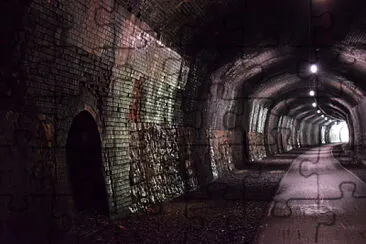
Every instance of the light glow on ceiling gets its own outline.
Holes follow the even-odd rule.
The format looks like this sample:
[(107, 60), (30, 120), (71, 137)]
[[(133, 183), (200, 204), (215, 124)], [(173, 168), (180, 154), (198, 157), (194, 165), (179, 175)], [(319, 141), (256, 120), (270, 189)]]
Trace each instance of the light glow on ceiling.
[(317, 73), (318, 69), (318, 68), (316, 64), (312, 64), (310, 67), (311, 74), (312, 72), (313, 74)]

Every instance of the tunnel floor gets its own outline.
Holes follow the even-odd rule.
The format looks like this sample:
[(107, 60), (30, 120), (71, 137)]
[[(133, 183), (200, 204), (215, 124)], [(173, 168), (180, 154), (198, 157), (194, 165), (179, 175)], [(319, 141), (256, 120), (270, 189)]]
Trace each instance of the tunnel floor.
[(357, 176), (343, 167), (340, 163), (334, 156), (333, 152), (334, 144), (312, 149), (295, 159), (288, 172), (282, 179), (276, 195), (273, 200), (268, 214), (256, 243), (327, 243), (330, 241), (333, 243), (366, 243), (366, 207), (366, 183)]
[[(366, 212), (366, 193), (366, 184), (355, 175), (342, 167), (338, 160), (334, 156), (341, 158), (341, 154), (334, 150), (339, 145), (327, 145), (319, 148), (296, 150), (263, 160), (262, 164), (254, 164), (246, 169), (229, 173), (224, 177), (202, 189), (187, 194), (142, 214), (136, 214), (122, 220), (108, 221), (106, 217), (94, 215), (87, 213), (80, 215), (79, 223), (73, 231), (73, 235), (68, 237), (67, 243), (77, 235), (78, 243), (310, 243), (330, 241), (334, 243), (365, 243), (366, 231), (366, 221), (362, 219)], [(365, 172), (364, 167), (352, 165), (351, 169), (357, 173)], [(353, 162), (345, 160), (345, 164), (349, 165)], [(355, 192), (352, 197), (353, 188)]]

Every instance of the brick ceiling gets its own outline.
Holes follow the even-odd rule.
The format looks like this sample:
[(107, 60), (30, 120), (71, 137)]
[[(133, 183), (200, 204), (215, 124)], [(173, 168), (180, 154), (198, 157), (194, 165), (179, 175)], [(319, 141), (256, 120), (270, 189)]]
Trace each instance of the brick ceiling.
[[(331, 76), (334, 81), (340, 80), (352, 86), (357, 86), (362, 90), (366, 90), (363, 80), (366, 76), (365, 52), (366, 40), (366, 10), (364, 1), (358, 0), (313, 0), (310, 8), (308, 0), (298, 1), (282, 0), (278, 1), (258, 0), (248, 0), (244, 1), (232, 0), (140, 0), (120, 1), (123, 6), (147, 23), (170, 45), (192, 56), (204, 51), (209, 54), (205, 56), (205, 64), (215, 76), (219, 73), (221, 82), (236, 82), (240, 85), (246, 85), (246, 90), (250, 93), (265, 96), (277, 89), (271, 77), (273, 73), (280, 73), (276, 80), (278, 88), (287, 82), (288, 72), (284, 72), (283, 67), (288, 62), (318, 62), (322, 67), (321, 80)], [(334, 98), (332, 93), (327, 94), (326, 89), (319, 92), (326, 96), (323, 100), (319, 100), (332, 114), (344, 117), (346, 109), (340, 100), (351, 106), (364, 91), (345, 93), (343, 98)], [(298, 84), (287, 86), (286, 99), (298, 95)], [(281, 100), (281, 97), (274, 97), (282, 92), (272, 93), (274, 100)], [(292, 77), (299, 76), (296, 70), (291, 70)], [(339, 82), (334, 82), (333, 87), (337, 89)]]

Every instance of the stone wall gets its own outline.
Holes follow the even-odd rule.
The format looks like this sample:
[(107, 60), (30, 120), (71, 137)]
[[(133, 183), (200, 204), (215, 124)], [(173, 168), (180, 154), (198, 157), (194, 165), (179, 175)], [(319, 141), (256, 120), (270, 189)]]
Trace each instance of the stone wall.
[(366, 101), (364, 98), (363, 101), (362, 101), (350, 111), (349, 122), (348, 126), (352, 128), (349, 128), (354, 130), (353, 134), (350, 133), (350, 139), (352, 155), (353, 156), (355, 160), (353, 161), (361, 162), (365, 164), (366, 160), (365, 146), (366, 140), (366, 127), (364, 126), (366, 123), (365, 109), (366, 107)]
[(130, 145), (131, 163), (129, 174), (130, 174), (130, 182), (132, 190), (132, 204), (130, 208), (132, 212), (134, 212), (162, 202), (167, 199), (171, 199), (182, 194), (187, 190), (194, 189), (197, 185), (194, 175), (195, 170), (191, 163), (192, 161), (188, 158), (184, 158), (185, 155), (181, 155), (180, 151), (184, 152), (184, 146), (189, 141), (180, 141), (179, 138), (183, 139), (184, 134), (179, 136), (179, 130), (176, 126), (156, 124), (134, 124), (131, 133), (131, 141)]
[(266, 151), (264, 139), (264, 133), (250, 132), (248, 133), (249, 145), (249, 153), (250, 159), (251, 161), (255, 161), (263, 159), (265, 156), (266, 158)]
[(221, 176), (230, 171), (234, 169), (234, 165), (232, 151), (231, 139), (232, 135), (232, 131), (228, 130), (208, 130), (207, 135), (208, 133), (210, 147), (210, 151), (211, 163), (215, 178)]

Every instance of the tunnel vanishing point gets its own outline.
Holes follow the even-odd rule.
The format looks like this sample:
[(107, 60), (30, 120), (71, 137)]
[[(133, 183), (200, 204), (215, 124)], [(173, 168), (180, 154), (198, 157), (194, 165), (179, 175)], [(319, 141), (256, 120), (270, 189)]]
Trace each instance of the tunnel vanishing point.
[(0, 243), (366, 243), (366, 151), (366, 50), (366, 2), (361, 0), (225, 0), (5, 0), (0, 2), (0, 79)]

